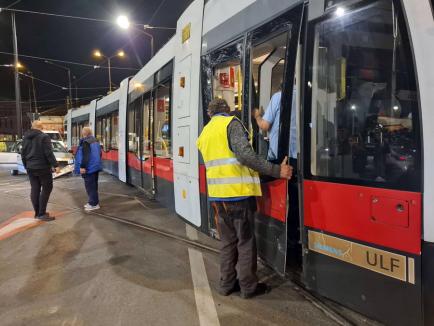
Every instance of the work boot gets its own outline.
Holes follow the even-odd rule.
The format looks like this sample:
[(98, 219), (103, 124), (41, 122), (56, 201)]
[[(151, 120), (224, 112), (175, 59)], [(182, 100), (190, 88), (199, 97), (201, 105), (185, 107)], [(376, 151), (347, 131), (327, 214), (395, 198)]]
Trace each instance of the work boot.
[(266, 285), (268, 284), (262, 283), (258, 283), (256, 288), (255, 291), (248, 293), (241, 291), (240, 296), (240, 297), (244, 299), (248, 299), (252, 298), (256, 296), (262, 295), (270, 292), (271, 290), (271, 288)]
[(238, 292), (240, 291), (240, 287), (238, 279), (237, 279), (234, 285), (231, 289), (227, 290), (223, 290), (220, 288), (217, 290), (220, 295), (224, 296), (228, 296), (233, 293)]
[(50, 216), (49, 213), (44, 213), (46, 214), (41, 215), (35, 218), (41, 221), (46, 221), (46, 222), (55, 220), (55, 217)]

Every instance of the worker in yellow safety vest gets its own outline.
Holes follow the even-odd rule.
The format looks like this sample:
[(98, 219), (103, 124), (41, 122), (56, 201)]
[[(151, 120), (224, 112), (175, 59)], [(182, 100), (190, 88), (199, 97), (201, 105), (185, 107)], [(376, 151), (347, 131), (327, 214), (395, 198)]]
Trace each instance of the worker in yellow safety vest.
[[(221, 242), (220, 265), (220, 282), (218, 292), (226, 296), (239, 290), (242, 298), (248, 298), (269, 292), (269, 287), (264, 283), (259, 283), (256, 275), (257, 267), (257, 261), (256, 242), (254, 232), (254, 214), (256, 210), (256, 202), (254, 197), (262, 195), (261, 191), (259, 173), (277, 178), (291, 179), (292, 169), (287, 163), (286, 157), (280, 165), (270, 163), (255, 153), (249, 142), (247, 130), (239, 119), (229, 115), (230, 109), (226, 101), (222, 99), (215, 99), (209, 104), (208, 113), (211, 118), (210, 122), (205, 126), (197, 141), (197, 145), (202, 155), (206, 168), (208, 198), (215, 212)], [(236, 269), (237, 262), (239, 274)]]

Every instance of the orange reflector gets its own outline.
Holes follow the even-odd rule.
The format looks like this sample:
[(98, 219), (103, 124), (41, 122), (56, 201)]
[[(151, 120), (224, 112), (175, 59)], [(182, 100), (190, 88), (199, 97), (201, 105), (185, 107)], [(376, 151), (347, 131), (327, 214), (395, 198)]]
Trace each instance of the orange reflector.
[(184, 148), (182, 145), (180, 148), (179, 146), (178, 156), (183, 157), (184, 157)]

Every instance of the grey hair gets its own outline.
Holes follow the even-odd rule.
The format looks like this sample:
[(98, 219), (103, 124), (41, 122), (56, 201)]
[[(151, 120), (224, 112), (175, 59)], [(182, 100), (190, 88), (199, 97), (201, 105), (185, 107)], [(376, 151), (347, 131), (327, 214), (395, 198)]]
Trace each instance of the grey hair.
[(215, 98), (209, 103), (208, 108), (208, 114), (212, 116), (213, 115), (220, 113), (228, 113), (230, 112), (230, 108), (226, 100), (218, 98)]

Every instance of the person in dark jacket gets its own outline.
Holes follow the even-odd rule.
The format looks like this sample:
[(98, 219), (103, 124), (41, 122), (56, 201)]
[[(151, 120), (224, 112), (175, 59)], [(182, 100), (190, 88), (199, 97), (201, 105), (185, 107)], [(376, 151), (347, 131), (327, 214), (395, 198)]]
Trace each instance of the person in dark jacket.
[(60, 172), (57, 161), (54, 155), (50, 137), (46, 134), (42, 132), (43, 128), (43, 124), (39, 120), (32, 122), (32, 127), (24, 136), (21, 154), (23, 164), (27, 171), (31, 186), (31, 199), (35, 214), (35, 218), (45, 221), (49, 221), (54, 220), (54, 217), (49, 215), (46, 211), (47, 204), (53, 187), (53, 181), (52, 174), (53, 170)]
[(75, 161), (75, 174), (81, 174), (84, 180), (86, 191), (88, 195), (88, 203), (84, 205), (85, 211), (91, 211), (99, 209), (98, 183), (99, 173), (102, 169), (101, 152), (101, 147), (97, 139), (92, 134), (92, 130), (88, 127), (84, 127), (82, 131), (82, 138), (80, 141), (79, 147), (76, 154)]

